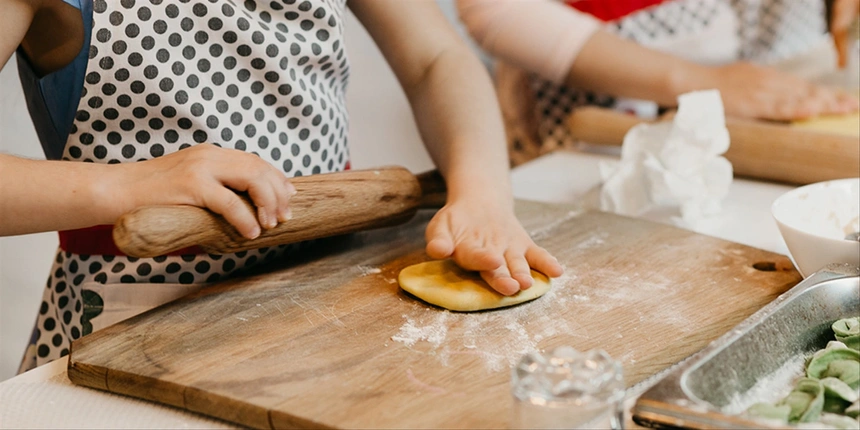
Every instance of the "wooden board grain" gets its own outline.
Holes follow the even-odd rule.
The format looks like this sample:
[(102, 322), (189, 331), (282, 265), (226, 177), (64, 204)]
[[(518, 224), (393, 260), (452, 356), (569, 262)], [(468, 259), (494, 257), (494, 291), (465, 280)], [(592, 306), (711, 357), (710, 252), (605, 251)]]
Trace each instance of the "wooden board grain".
[(567, 345), (581, 349), (602, 348), (623, 363), (627, 385), (633, 385), (699, 350), (801, 280), (786, 257), (672, 227), (598, 212), (581, 212), (568, 206), (518, 202), (518, 215), (534, 238), (557, 256), (567, 272), (543, 298), (512, 308), (476, 313), (452, 313), (420, 302), (400, 291), (395, 279), (401, 268), (427, 259), (423, 252), (423, 230), (432, 213), (422, 212), (408, 225), (321, 242), (304, 258), (249, 277), (221, 283), (73, 342), (68, 375), (74, 383), (169, 404), (255, 428), (316, 427), (376, 428), (505, 428), (509, 422), (510, 400), (510, 368), (525, 351)]

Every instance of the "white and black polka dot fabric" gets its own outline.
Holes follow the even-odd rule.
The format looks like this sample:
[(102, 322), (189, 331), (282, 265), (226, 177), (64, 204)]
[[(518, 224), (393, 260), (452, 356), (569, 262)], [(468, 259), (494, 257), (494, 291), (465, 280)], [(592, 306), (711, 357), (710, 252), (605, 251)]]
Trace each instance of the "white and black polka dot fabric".
[(669, 37), (684, 37), (690, 34), (696, 34), (708, 26), (719, 12), (721, 0), (686, 0), (682, 1), (672, 1), (630, 15), (610, 25), (609, 29), (621, 37), (646, 45), (651, 40)]
[[(102, 163), (119, 163), (149, 160), (204, 142), (253, 153), (282, 169), (290, 177), (344, 170), (349, 161), (345, 95), (350, 70), (343, 43), (345, 0), (280, 0), (276, 1), (186, 0), (97, 0), (93, 2), (93, 30), (85, 82), (76, 118), (64, 151), (63, 160)], [(192, 285), (216, 281), (237, 271), (284, 255), (289, 247), (277, 247), (221, 256), (204, 254), (140, 259), (123, 256), (86, 256), (58, 250), (31, 341), (21, 367), (21, 372), (67, 354), (70, 341), (90, 332), (97, 318), (109, 311), (113, 287), (145, 289), (158, 284)], [(132, 293), (146, 296), (146, 290)]]
[[(716, 21), (717, 15), (729, 7), (737, 18), (737, 35), (740, 41), (740, 50), (736, 58), (761, 63), (772, 63), (804, 52), (820, 42), (826, 31), (823, 2), (819, 0), (671, 0), (654, 7), (634, 13), (607, 25), (606, 29), (620, 36), (648, 46), (653, 42), (674, 38), (684, 38), (704, 31)], [(538, 125), (538, 135), (544, 149), (576, 145), (564, 124), (565, 118), (578, 106), (586, 105), (613, 106), (615, 102), (611, 97), (592, 94), (552, 83), (533, 75), (531, 85), (535, 95), (535, 114)]]
[(741, 46), (740, 58), (760, 63), (772, 63), (789, 58), (812, 48), (826, 37), (827, 25), (825, 14), (825, 2), (821, 0), (731, 0), (731, 5), (738, 15)]

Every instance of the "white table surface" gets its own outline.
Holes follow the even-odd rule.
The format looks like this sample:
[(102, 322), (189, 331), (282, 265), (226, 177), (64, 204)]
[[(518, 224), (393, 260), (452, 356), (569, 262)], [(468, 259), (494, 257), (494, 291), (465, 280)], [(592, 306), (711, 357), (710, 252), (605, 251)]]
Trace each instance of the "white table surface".
[[(0, 383), (0, 428), (230, 428), (229, 424), (175, 408), (73, 385), (66, 375), (67, 358), (64, 358)], [(754, 181), (735, 179), (720, 214), (702, 222), (693, 229), (697, 232), (783, 254), (788, 254), (770, 213), (770, 206), (777, 197), (793, 187)], [(602, 160), (616, 158), (610, 155), (563, 151), (545, 156), (514, 169), (512, 176), (514, 193), (517, 198), (551, 202), (572, 203), (599, 184), (598, 163)]]

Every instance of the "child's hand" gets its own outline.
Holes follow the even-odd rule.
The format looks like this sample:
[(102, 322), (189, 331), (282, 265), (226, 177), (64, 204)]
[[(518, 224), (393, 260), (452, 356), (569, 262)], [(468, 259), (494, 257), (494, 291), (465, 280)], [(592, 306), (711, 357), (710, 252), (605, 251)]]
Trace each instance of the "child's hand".
[(858, 101), (855, 97), (837, 89), (816, 85), (793, 75), (770, 68), (742, 62), (714, 68), (708, 68), (694, 78), (699, 82), (692, 87), (699, 88), (715, 88), (720, 90), (726, 113), (735, 116), (776, 120), (793, 120), (828, 114), (843, 114), (858, 110)]
[[(221, 215), (245, 237), (253, 239), (261, 234), (261, 228), (271, 228), (290, 218), (289, 202), (296, 190), (283, 173), (256, 155), (237, 150), (222, 148), (207, 144), (201, 144), (161, 157), (143, 162), (123, 164), (125, 173), (118, 180), (123, 213), (140, 206), (162, 204), (184, 204), (205, 207)], [(236, 192), (247, 192), (257, 208), (256, 216), (243, 203)]]
[(483, 279), (494, 289), (503, 295), (511, 295), (530, 287), (533, 282), (530, 272), (530, 267), (551, 277), (558, 277), (564, 272), (557, 260), (544, 249), (535, 244), (515, 217), (511, 205), (502, 205), (492, 202), (460, 199), (460, 201), (450, 202), (433, 217), (426, 230), (426, 251), (429, 256), (436, 259), (451, 258), (464, 269), (479, 271)]

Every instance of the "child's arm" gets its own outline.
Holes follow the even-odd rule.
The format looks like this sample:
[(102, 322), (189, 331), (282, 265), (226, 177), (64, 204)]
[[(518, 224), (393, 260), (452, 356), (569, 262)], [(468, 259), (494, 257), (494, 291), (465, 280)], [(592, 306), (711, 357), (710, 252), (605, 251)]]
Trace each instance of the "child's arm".
[(858, 110), (858, 99), (840, 91), (816, 85), (783, 72), (746, 63), (738, 63), (714, 67), (702, 66), (672, 55), (650, 49), (597, 28), (597, 21), (589, 16), (553, 0), (457, 0), (460, 16), (474, 38), (489, 53), (543, 77), (579, 88), (619, 96), (652, 100), (663, 106), (675, 106), (678, 95), (689, 91), (715, 88), (720, 90), (727, 113), (738, 116), (781, 120), (794, 119), (823, 114), (843, 113)]
[(552, 256), (534, 243), (514, 216), (503, 127), (492, 84), (484, 67), (451, 27), (433, 0), (350, 0), (350, 7), (375, 40), (397, 76), (408, 97), (425, 144), (447, 183), (449, 196), (446, 206), (432, 219), (426, 231), (427, 253), (434, 258), (452, 257), (463, 268), (480, 271), (483, 278), (495, 289), (504, 294), (512, 294), (531, 285), (530, 266), (550, 276), (561, 276), (562, 268)]
[[(253, 238), (260, 234), (260, 226), (268, 229), (289, 218), (288, 203), (295, 189), (281, 172), (253, 154), (207, 145), (196, 145), (172, 154), (146, 161), (113, 165), (77, 162), (29, 160), (0, 153), (0, 236), (80, 228), (103, 224), (113, 224), (119, 216), (140, 206), (185, 204), (208, 208), (224, 216), (244, 237)], [(258, 208), (257, 217), (248, 210), (234, 191), (247, 191)]]
[[(288, 218), (288, 202), (295, 190), (280, 171), (251, 154), (203, 144), (149, 161), (112, 165), (89, 163), (31, 160), (0, 154), (0, 236), (79, 228), (102, 224), (112, 224), (120, 215), (139, 206), (162, 204), (186, 204), (207, 207), (222, 215), (246, 237), (257, 237), (261, 227), (273, 227), (277, 221)], [(20, 44), (39, 70), (50, 70), (62, 67), (62, 58), (73, 57), (80, 48), (80, 40), (70, 56), (65, 53), (71, 45), (63, 41), (56, 42), (46, 32), (57, 17), (58, 7), (72, 8), (59, 1), (27, 0), (0, 0), (0, 66), (5, 64)], [(248, 191), (258, 208), (256, 216), (245, 207), (233, 191)], [(14, 142), (14, 144), (37, 144), (33, 142)], [(0, 129), (0, 138), (6, 138)]]

